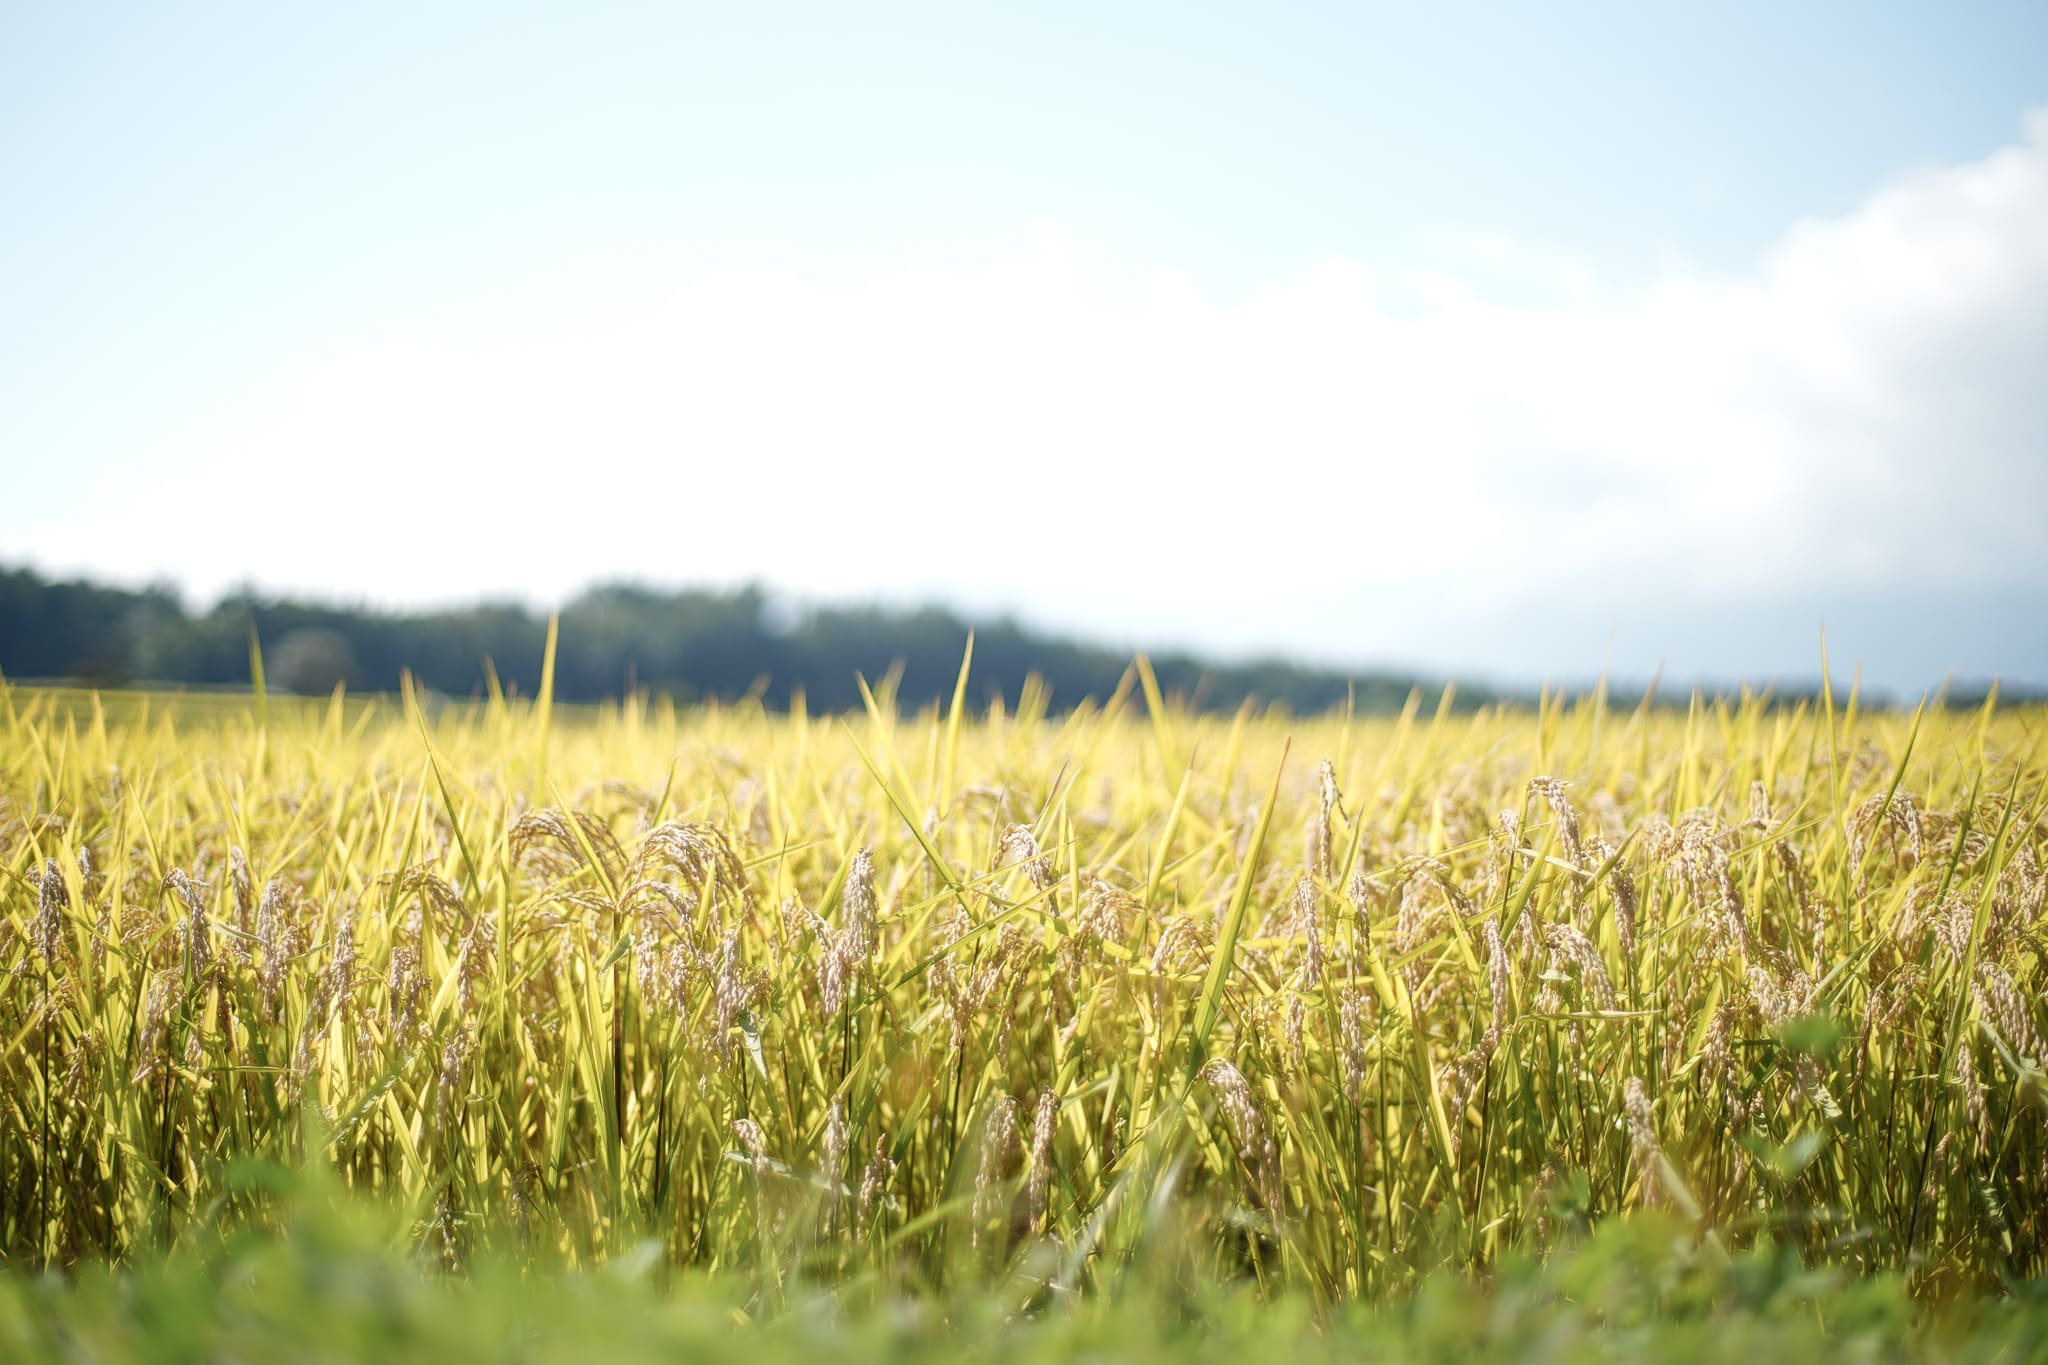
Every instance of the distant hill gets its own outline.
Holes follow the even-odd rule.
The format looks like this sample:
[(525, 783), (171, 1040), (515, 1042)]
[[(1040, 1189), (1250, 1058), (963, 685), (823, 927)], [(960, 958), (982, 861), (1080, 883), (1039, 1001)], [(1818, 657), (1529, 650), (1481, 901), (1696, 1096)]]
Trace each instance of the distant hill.
[[(859, 707), (858, 675), (874, 680), (899, 667), (898, 697), (912, 706), (950, 695), (970, 628), (974, 631), (973, 694), (978, 702), (995, 693), (1014, 701), (1033, 674), (1048, 688), (1055, 707), (1112, 693), (1130, 662), (1123, 652), (1032, 631), (1010, 619), (971, 621), (945, 610), (818, 606), (791, 612), (762, 589), (664, 591), (626, 583), (591, 587), (561, 609), (556, 691), (563, 700), (598, 701), (640, 690), (685, 699), (759, 697), (781, 707), (800, 689), (815, 710)], [(125, 684), (235, 685), (249, 681), (249, 628), (259, 632), (269, 685), (323, 695), (340, 682), (352, 689), (393, 690), (403, 669), (434, 690), (459, 697), (483, 692), (491, 668), (505, 689), (531, 695), (539, 681), (547, 619), (518, 604), (484, 603), (452, 610), (388, 612), (239, 593), (195, 612), (169, 587), (135, 591), (79, 581), (52, 581), (29, 569), (0, 570), (0, 671), (12, 678), (69, 679), (106, 686)], [(1167, 652), (1151, 658), (1162, 688), (1206, 709), (1233, 709), (1248, 697), (1309, 712), (1331, 709), (1351, 698), (1362, 711), (1398, 710), (1418, 684), (1434, 696), (1445, 680), (1391, 672), (1347, 672), (1302, 667), (1282, 660), (1223, 663)], [(1459, 684), (1456, 704), (1469, 708), (1496, 699), (1487, 688)]]

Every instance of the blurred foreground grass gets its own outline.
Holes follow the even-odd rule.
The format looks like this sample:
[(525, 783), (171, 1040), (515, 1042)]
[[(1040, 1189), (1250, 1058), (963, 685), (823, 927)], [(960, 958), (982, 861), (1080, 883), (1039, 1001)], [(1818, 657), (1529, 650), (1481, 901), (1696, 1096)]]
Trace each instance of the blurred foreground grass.
[(1963, 1297), (1932, 1309), (1909, 1298), (1903, 1276), (1808, 1270), (1791, 1247), (1757, 1247), (1731, 1255), (1675, 1217), (1649, 1212), (1612, 1220), (1542, 1262), (1513, 1255), (1486, 1278), (1444, 1266), (1395, 1300), (1318, 1308), (1302, 1293), (1261, 1294), (1252, 1283), (1191, 1282), (1165, 1265), (1135, 1264), (1111, 1293), (1078, 1298), (1010, 1291), (907, 1297), (873, 1281), (783, 1283), (770, 1304), (757, 1277), (673, 1269), (652, 1241), (597, 1269), (568, 1270), (492, 1255), (450, 1275), (436, 1257), (409, 1250), (411, 1225), (319, 1180), (270, 1171), (257, 1176), (278, 1218), (263, 1229), (224, 1230), (128, 1268), (87, 1267), (74, 1276), (0, 1274), (0, 1360), (25, 1361), (564, 1362), (690, 1361), (806, 1365), (820, 1359), (926, 1362), (1157, 1361), (1185, 1365), (1385, 1359), (1415, 1362), (1686, 1361), (1908, 1361), (2021, 1362), (2048, 1358), (2048, 1284), (2023, 1284), (2004, 1297)]

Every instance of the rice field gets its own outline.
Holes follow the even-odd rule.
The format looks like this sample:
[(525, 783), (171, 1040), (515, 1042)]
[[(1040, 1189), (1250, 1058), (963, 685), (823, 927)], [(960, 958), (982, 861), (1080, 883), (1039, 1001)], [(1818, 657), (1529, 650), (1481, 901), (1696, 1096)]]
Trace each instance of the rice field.
[(1770, 1257), (1841, 1284), (1894, 1283), (1921, 1302), (2020, 1292), (2042, 1274), (2048, 1220), (2048, 1090), (2043, 1061), (2048, 772), (2040, 707), (1905, 711), (1748, 697), (1616, 710), (1596, 696), (1466, 714), (1418, 695), (1399, 716), (1196, 715), (1161, 695), (1141, 663), (1114, 696), (1055, 713), (1042, 689), (982, 706), (966, 666), (951, 705), (903, 713), (884, 685), (852, 716), (636, 701), (580, 710), (536, 700), (195, 698), (0, 688), (0, 972), (0, 1254), (13, 1272), (140, 1273), (294, 1218), (286, 1187), (318, 1171), (325, 1197), (384, 1211), (392, 1253), (457, 1277), (508, 1264), (566, 1274), (622, 1265), (725, 1287), (733, 1313), (757, 1318), (821, 1292), (873, 1302), (983, 1302), (1022, 1316), (1204, 1286), (1319, 1315), (1405, 1302), (1446, 1275), (1472, 1285), (1649, 1227), (1698, 1258)]

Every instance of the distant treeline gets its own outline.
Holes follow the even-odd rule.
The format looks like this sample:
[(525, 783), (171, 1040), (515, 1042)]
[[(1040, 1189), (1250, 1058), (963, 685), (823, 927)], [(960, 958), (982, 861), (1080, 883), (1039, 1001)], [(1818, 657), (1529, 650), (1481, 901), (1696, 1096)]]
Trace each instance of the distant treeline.
[[(951, 694), (970, 626), (975, 635), (972, 690), (977, 703), (996, 693), (1013, 701), (1035, 673), (1058, 706), (1111, 694), (1131, 661), (1126, 653), (1036, 633), (1010, 620), (969, 622), (947, 611), (820, 606), (791, 612), (760, 588), (673, 592), (606, 584), (586, 591), (562, 608), (555, 687), (563, 700), (597, 701), (641, 691), (684, 699), (760, 697), (780, 708), (800, 689), (815, 710), (859, 707), (858, 675), (875, 681), (900, 666), (899, 699), (912, 706)], [(170, 588), (129, 590), (76, 581), (53, 581), (19, 568), (0, 571), (0, 670), (10, 678), (69, 679), (105, 686), (131, 683), (240, 686), (250, 680), (249, 630), (258, 631), (268, 686), (322, 695), (341, 682), (352, 689), (394, 690), (404, 670), (437, 692), (466, 697), (486, 690), (486, 659), (507, 691), (531, 695), (538, 688), (547, 618), (516, 604), (489, 603), (456, 609), (402, 613), (305, 603), (238, 592), (196, 613)], [(1419, 682), (1433, 699), (1443, 681), (1381, 672), (1354, 675), (1272, 661), (1224, 665), (1170, 652), (1150, 659), (1163, 689), (1208, 709), (1232, 709), (1249, 696), (1309, 713), (1339, 706), (1351, 695), (1361, 710), (1397, 710)], [(1494, 693), (1460, 684), (1458, 705), (1483, 705)]]

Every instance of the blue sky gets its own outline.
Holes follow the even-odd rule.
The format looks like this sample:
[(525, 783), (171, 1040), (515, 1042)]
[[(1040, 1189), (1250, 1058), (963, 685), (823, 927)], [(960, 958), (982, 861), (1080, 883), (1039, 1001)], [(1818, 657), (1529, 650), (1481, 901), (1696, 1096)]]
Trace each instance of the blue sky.
[(1813, 673), (1824, 618), (1835, 655), (1908, 692), (1955, 672), (2046, 681), (2048, 402), (2048, 7), (1784, 6), (576, 6), (8, 6), (0, 17), (0, 559), (130, 580), (170, 576), (202, 596), (239, 582), (393, 603), (516, 594), (541, 603), (618, 574), (671, 583), (765, 581), (807, 598), (942, 599), (1117, 641), (1469, 670), (1508, 680), (1618, 673), (1761, 679)]

